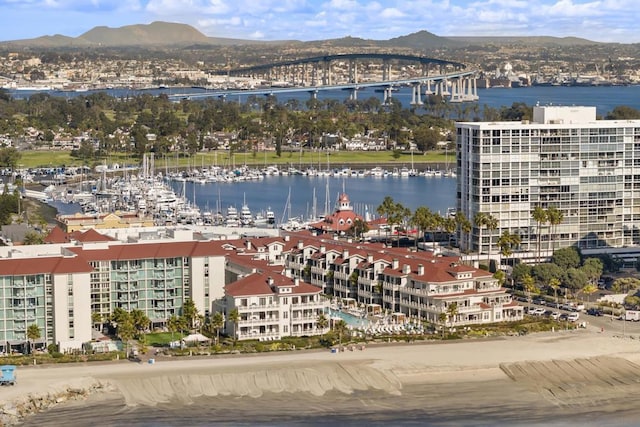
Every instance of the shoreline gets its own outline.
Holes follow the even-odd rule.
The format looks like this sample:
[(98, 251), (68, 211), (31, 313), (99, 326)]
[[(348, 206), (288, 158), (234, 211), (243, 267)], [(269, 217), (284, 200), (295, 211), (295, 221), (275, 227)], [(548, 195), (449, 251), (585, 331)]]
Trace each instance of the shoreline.
[[(266, 393), (299, 393), (319, 397), (335, 392), (346, 394), (368, 390), (381, 391), (390, 396), (401, 396), (404, 388), (419, 385), (486, 383), (516, 384), (535, 393), (543, 401), (550, 401), (557, 406), (602, 399), (602, 390), (611, 382), (606, 373), (602, 378), (603, 365), (616, 367), (611, 374), (611, 379), (625, 371), (632, 382), (607, 391), (613, 398), (624, 392), (635, 391), (635, 380), (640, 381), (640, 342), (619, 338), (589, 330), (576, 331), (535, 334), (498, 340), (466, 341), (372, 346), (363, 351), (332, 353), (328, 351), (296, 351), (284, 353), (220, 358), (192, 359), (188, 358), (145, 364), (123, 362), (18, 368), (18, 385), (2, 389), (5, 404), (0, 407), (0, 425), (16, 424), (38, 412), (45, 411), (71, 400), (122, 398), (128, 407), (154, 406), (171, 402), (189, 404), (199, 397), (223, 397), (260, 398)], [(574, 396), (575, 382), (579, 382), (580, 393)], [(594, 382), (580, 383), (593, 374)], [(547, 369), (550, 374), (542, 379), (538, 378)], [(540, 380), (550, 383), (540, 389)], [(568, 375), (572, 371), (578, 372), (577, 376)]]

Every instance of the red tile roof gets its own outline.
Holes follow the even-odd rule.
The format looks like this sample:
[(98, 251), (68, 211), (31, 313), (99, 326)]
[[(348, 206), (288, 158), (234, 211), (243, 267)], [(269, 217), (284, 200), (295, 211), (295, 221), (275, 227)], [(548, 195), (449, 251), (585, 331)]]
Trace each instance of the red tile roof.
[(45, 237), (43, 242), (53, 244), (65, 243), (69, 242), (68, 235), (58, 226), (54, 226), (50, 231), (46, 237)]
[[(225, 286), (225, 294), (235, 297), (243, 297), (269, 295), (284, 295), (317, 294), (322, 292), (320, 288), (304, 282), (300, 281), (295, 286), (295, 280), (291, 278), (282, 275), (270, 273), (257, 273), (245, 277), (235, 282), (229, 284)], [(277, 294), (277, 287), (291, 287), (291, 293), (283, 294)], [(273, 281), (273, 287), (268, 283), (271, 278)]]
[(0, 276), (30, 275), (37, 274), (58, 274), (87, 273), (93, 271), (92, 267), (84, 260), (79, 257), (59, 257), (16, 258), (14, 259), (0, 259)]

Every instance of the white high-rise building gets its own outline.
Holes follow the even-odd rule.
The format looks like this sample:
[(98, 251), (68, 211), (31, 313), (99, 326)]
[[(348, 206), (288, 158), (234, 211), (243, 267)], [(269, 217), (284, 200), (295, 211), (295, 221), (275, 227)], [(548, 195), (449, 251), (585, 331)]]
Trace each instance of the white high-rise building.
[[(522, 258), (534, 259), (538, 252), (538, 232), (541, 238), (540, 250), (543, 257), (550, 255), (554, 248), (575, 245), (584, 250), (605, 251), (616, 248), (637, 246), (640, 242), (640, 120), (596, 120), (596, 107), (535, 106), (532, 121), (504, 122), (457, 122), (457, 166), (458, 170), (457, 207), (472, 222), (478, 212), (490, 214), (498, 220), (498, 227), (494, 231), (474, 226), (470, 234), (460, 236), (460, 249), (497, 257), (499, 250), (495, 244), (505, 230), (520, 235), (522, 242), (515, 255)], [(557, 208), (564, 217), (562, 223), (554, 227), (544, 223), (538, 226), (531, 213), (538, 206), (544, 209)]]

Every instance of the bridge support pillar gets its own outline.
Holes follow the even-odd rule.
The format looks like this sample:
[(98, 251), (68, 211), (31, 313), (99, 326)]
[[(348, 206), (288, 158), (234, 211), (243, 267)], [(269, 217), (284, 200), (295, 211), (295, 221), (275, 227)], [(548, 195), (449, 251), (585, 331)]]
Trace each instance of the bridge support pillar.
[(352, 59), (349, 63), (349, 82), (352, 83), (358, 83), (358, 77), (357, 64), (356, 60)]
[(412, 98), (411, 105), (423, 105), (423, 102), (421, 96), (421, 85), (422, 84), (418, 83), (412, 86)]
[(357, 100), (357, 88), (353, 88), (350, 92), (350, 94), (349, 99), (354, 101)]

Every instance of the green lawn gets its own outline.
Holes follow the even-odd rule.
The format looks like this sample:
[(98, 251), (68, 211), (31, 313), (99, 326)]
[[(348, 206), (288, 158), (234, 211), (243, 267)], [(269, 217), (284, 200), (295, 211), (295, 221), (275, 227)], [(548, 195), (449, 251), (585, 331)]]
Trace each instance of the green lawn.
[(183, 334), (178, 332), (174, 333), (166, 332), (162, 332), (158, 333), (149, 333), (145, 335), (145, 340), (148, 345), (157, 347), (168, 346), (170, 342), (179, 340), (185, 336), (187, 336)]
[[(455, 164), (455, 152), (446, 153), (439, 151), (430, 152), (425, 154), (414, 154), (413, 160), (411, 154), (402, 154), (396, 160), (392, 152), (330, 152), (327, 156), (327, 152), (283, 152), (279, 158), (274, 152), (238, 153), (231, 155), (226, 151), (215, 152), (198, 153), (190, 157), (176, 157), (172, 155), (157, 157), (155, 161), (156, 170), (162, 170), (166, 166), (170, 169), (177, 168), (209, 166), (213, 165), (226, 166), (255, 165), (259, 166), (270, 165), (310, 165), (324, 169), (328, 166), (332, 168), (352, 164), (369, 164), (373, 165), (386, 164), (410, 165), (412, 161), (416, 165), (431, 163), (444, 163)], [(81, 159), (72, 158), (69, 151), (41, 150), (21, 151), (21, 157), (18, 163), (20, 167), (80, 166), (87, 163)], [(140, 164), (139, 158), (122, 154), (112, 154), (106, 159), (100, 159), (90, 162), (91, 167), (101, 163)]]

